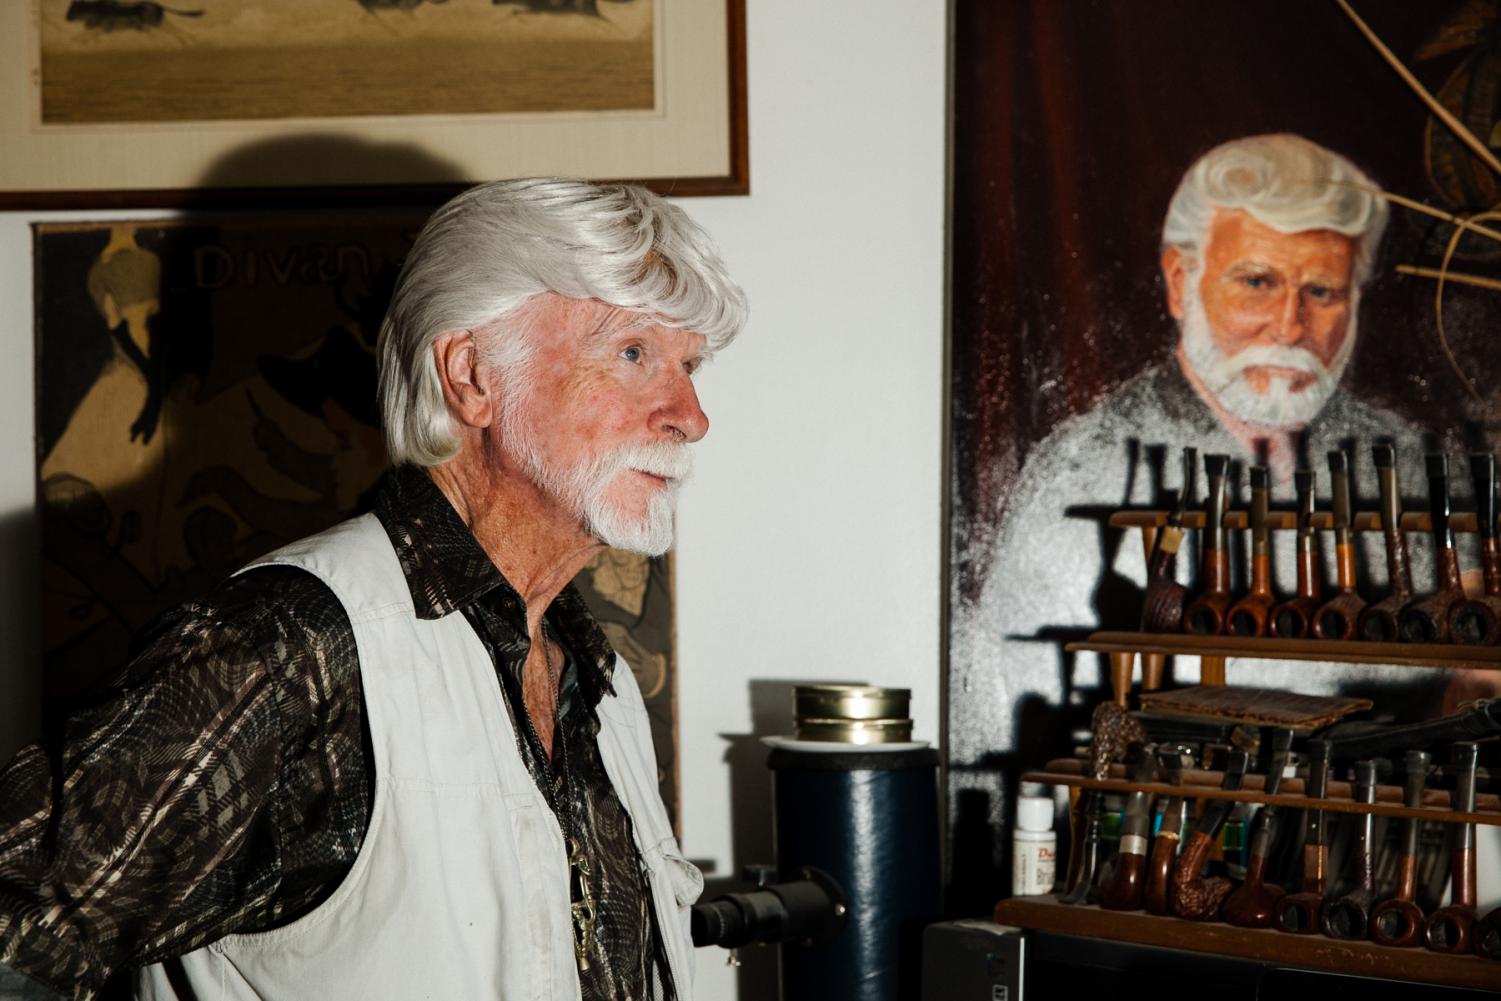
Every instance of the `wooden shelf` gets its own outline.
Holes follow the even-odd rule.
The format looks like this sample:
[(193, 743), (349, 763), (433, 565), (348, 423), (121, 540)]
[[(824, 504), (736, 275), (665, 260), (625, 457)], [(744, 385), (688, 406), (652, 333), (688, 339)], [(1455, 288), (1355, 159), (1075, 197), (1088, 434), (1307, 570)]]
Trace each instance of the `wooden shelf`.
[(1346, 942), (1315, 935), (1293, 935), (1266, 929), (1244, 929), (1220, 923), (1188, 921), (1138, 912), (1107, 911), (1093, 906), (1066, 906), (1050, 896), (1003, 899), (994, 909), (996, 923), (1037, 930), (1242, 958), (1279, 965), (1412, 982), (1493, 990), (1501, 989), (1501, 963), (1471, 955), (1449, 956), (1418, 949), (1389, 948), (1369, 942)]
[[(1153, 510), (1125, 510), (1111, 514), (1107, 523), (1113, 528), (1156, 528), (1166, 524), (1168, 512)], [(1409, 511), (1402, 514), (1399, 527), (1405, 532), (1431, 533), (1432, 517), (1425, 511)], [(1266, 525), (1272, 530), (1291, 530), (1296, 528), (1296, 512), (1284, 510), (1268, 511)], [(1381, 527), (1378, 512), (1361, 511), (1352, 513), (1352, 527), (1357, 531), (1379, 531)], [(1455, 532), (1474, 533), (1479, 530), (1474, 512), (1458, 512), (1450, 515), (1449, 525)], [(1248, 511), (1233, 509), (1226, 511), (1223, 521), (1224, 528), (1237, 530), (1249, 528)], [(1313, 513), (1311, 524), (1316, 530), (1333, 530), (1332, 511), (1320, 510)], [(1206, 522), (1206, 513), (1202, 510), (1185, 512), (1183, 523), (1185, 528), (1202, 529)]]
[(1154, 797), (1183, 796), (1197, 800), (1227, 800), (1275, 805), (1301, 809), (1319, 809), (1339, 813), (1364, 813), (1392, 817), (1412, 817), (1439, 822), (1501, 826), (1501, 798), (1493, 794), (1477, 794), (1475, 812), (1463, 813), (1449, 809), (1450, 796), (1442, 790), (1426, 790), (1422, 808), (1412, 808), (1402, 805), (1403, 789), (1397, 786), (1376, 786), (1377, 802), (1368, 806), (1354, 801), (1352, 784), (1330, 780), (1327, 799), (1311, 800), (1305, 797), (1303, 779), (1285, 778), (1277, 795), (1263, 792), (1265, 776), (1247, 773), (1241, 789), (1233, 791), (1219, 789), (1222, 772), (1191, 769), (1183, 771), (1183, 785), (1174, 786), (1163, 782), (1139, 783), (1126, 779), (1123, 766), (1113, 766), (1111, 778), (1093, 779), (1084, 774), (1085, 762), (1066, 758), (1050, 761), (1044, 770), (1025, 773), (1021, 781), (1101, 790), (1126, 794), (1135, 791), (1150, 792)]
[(1092, 634), (1087, 640), (1069, 643), (1064, 647), (1067, 652), (1093, 652), (1124, 655), (1137, 653), (1226, 658), (1230, 657), (1390, 665), (1441, 668), (1501, 669), (1501, 647), (1301, 639), (1253, 638), (1226, 636), (1201, 636), (1193, 634), (1101, 631)]

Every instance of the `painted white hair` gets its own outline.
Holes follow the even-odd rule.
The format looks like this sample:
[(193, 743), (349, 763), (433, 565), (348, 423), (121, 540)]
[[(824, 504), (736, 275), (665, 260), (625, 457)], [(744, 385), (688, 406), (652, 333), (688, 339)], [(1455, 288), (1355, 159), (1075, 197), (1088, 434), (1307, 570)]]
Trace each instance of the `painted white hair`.
[(1216, 210), (1243, 210), (1264, 225), (1288, 234), (1323, 229), (1356, 238), (1353, 278), (1358, 287), (1370, 277), (1388, 215), (1386, 202), (1370, 192), (1378, 186), (1348, 159), (1294, 134), (1270, 134), (1236, 139), (1213, 148), (1188, 169), (1171, 201), (1163, 227), (1162, 245), (1182, 248), (1198, 268), (1199, 254)]
[(504, 368), (522, 366), (530, 355), (524, 325), (503, 322), (533, 297), (549, 291), (569, 298), (592, 299), (652, 317), (657, 322), (703, 334), (708, 355), (728, 344), (745, 325), (745, 295), (729, 275), (708, 235), (679, 208), (643, 188), (625, 185), (600, 186), (567, 179), (537, 178), (494, 182), (469, 189), (439, 208), (419, 233), (399, 275), (378, 341), (380, 403), (390, 460), (432, 467), (455, 456), (460, 445), (444, 400), (431, 346), (445, 331), (489, 328), (484, 350), (490, 361)]

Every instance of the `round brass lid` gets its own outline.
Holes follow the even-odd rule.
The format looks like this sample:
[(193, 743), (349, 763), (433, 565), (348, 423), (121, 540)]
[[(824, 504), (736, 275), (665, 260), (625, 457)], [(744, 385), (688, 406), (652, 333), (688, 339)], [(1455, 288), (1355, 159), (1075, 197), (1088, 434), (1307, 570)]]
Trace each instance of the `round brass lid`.
[(859, 720), (899, 720), (909, 716), (910, 690), (862, 685), (801, 685), (794, 688), (794, 714), (801, 720), (805, 718)]

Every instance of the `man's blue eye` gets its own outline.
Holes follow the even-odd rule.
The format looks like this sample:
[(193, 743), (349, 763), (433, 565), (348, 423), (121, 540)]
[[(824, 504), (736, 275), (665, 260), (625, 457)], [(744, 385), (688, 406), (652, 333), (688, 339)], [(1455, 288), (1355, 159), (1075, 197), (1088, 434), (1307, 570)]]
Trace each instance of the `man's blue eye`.
[(625, 349), (621, 352), (621, 356), (626, 360), (633, 363), (641, 361), (642, 357), (642, 349), (638, 346), (632, 346)]
[(1321, 299), (1328, 298), (1331, 294), (1331, 290), (1325, 286), (1315, 285), (1307, 289), (1309, 295), (1317, 299)]
[(1247, 286), (1253, 289), (1260, 289), (1269, 285), (1269, 281), (1265, 276), (1251, 275), (1244, 279)]

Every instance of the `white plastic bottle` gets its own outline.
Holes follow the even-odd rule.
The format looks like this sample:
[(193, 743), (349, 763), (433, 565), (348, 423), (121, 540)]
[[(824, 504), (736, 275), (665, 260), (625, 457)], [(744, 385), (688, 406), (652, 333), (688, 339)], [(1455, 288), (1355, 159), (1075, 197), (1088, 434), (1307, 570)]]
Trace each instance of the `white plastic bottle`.
[(1013, 834), (1013, 871), (1012, 896), (1029, 896), (1050, 893), (1054, 887), (1056, 863), (1056, 836), (1054, 830), (1054, 799), (1044, 790), (1036, 790), (1025, 786), (1016, 801), (1016, 816)]

